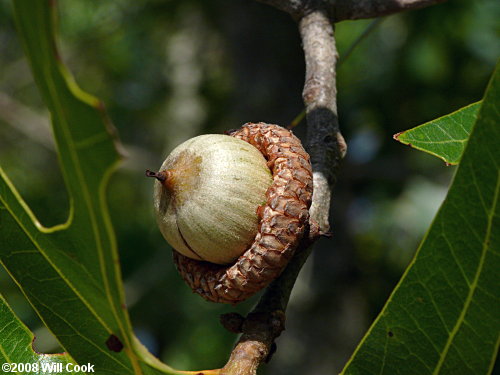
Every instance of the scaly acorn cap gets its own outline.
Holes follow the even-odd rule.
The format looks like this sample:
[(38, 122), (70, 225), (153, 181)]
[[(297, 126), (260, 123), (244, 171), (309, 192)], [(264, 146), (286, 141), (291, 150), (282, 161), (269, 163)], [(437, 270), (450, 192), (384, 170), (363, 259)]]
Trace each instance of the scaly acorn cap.
[(300, 140), (288, 130), (279, 126), (262, 123), (247, 123), (237, 130), (227, 133), (231, 136), (246, 141), (255, 147), (263, 154), (272, 173), (273, 181), (266, 193), (266, 203), (257, 210), (259, 218), (258, 232), (252, 244), (233, 264), (225, 266), (191, 259), (175, 251), (173, 253), (174, 262), (181, 276), (193, 291), (209, 301), (233, 304), (243, 301), (265, 287), (282, 272), (293, 255), (309, 226), (309, 209), (311, 202), (313, 189), (312, 172), (309, 156), (302, 146)]

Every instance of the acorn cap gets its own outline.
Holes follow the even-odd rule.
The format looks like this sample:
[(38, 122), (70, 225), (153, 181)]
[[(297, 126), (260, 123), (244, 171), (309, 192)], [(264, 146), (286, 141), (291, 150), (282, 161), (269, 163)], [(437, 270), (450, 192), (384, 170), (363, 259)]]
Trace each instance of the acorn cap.
[(262, 123), (246, 123), (240, 129), (229, 132), (228, 135), (244, 140), (258, 149), (266, 159), (273, 176), (273, 182), (266, 192), (267, 204), (258, 208), (257, 212), (260, 219), (258, 232), (253, 243), (232, 265), (224, 266), (188, 258), (173, 250), (173, 258), (179, 273), (193, 291), (209, 301), (233, 304), (243, 301), (265, 287), (282, 272), (294, 254), (309, 225), (309, 209), (311, 202), (313, 189), (312, 172), (309, 156), (302, 146), (300, 141), (291, 131), (277, 125)]

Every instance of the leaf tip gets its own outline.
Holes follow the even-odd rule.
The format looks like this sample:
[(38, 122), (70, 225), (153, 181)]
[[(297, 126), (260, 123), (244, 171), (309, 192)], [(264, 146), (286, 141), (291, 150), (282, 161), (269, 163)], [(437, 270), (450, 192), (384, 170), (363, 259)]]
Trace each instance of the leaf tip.
[(403, 144), (405, 144), (410, 146), (412, 145), (402, 139), (402, 135), (403, 137), (406, 132), (407, 131), (404, 131), (402, 132), (399, 132), (393, 135), (393, 139)]

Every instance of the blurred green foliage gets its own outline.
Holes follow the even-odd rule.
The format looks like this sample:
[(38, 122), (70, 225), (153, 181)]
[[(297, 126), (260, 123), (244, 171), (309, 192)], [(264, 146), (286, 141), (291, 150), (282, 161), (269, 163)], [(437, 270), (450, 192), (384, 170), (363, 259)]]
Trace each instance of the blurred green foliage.
[[(204, 302), (184, 285), (171, 262), (170, 251), (153, 221), (151, 181), (142, 177), (146, 168), (156, 169), (175, 144), (200, 133), (218, 133), (250, 121), (264, 121), (286, 125), (302, 110), (301, 93), (304, 76), (304, 63), (296, 25), (287, 15), (251, 0), (182, 0), (114, 1), (65, 0), (59, 2), (62, 56), (82, 88), (105, 101), (123, 143), (124, 162), (110, 182), (109, 204), (118, 240), (129, 308), (136, 333), (153, 352), (170, 365), (184, 369), (216, 368), (224, 364), (235, 338), (218, 324), (218, 315), (235, 309)], [(388, 17), (359, 45), (337, 71), (340, 124), (350, 148), (335, 191), (332, 213), (333, 240), (321, 240), (298, 280), (287, 317), (287, 330), (278, 341), (278, 350), (271, 363), (263, 368), (262, 374), (332, 373), (340, 370), (406, 267), (446, 192), (452, 169), (433, 157), (407, 149), (392, 140), (392, 134), (430, 120), (480, 99), (500, 52), (500, 4), (494, 0), (455, 0), (434, 7)], [(47, 112), (34, 85), (14, 27), (10, 1), (0, 0), (0, 157), (7, 172), (44, 225), (56, 224), (66, 218), (68, 203), (50, 133)], [(57, 344), (41, 324), (8, 276), (0, 269), (0, 290), (19, 316), (37, 334), (36, 346), (42, 351), (58, 351)], [(336, 26), (338, 48), (341, 56), (372, 21), (345, 21)], [(248, 311), (255, 299), (235, 308), (241, 312)], [(303, 124), (294, 130), (300, 137), (305, 133)]]

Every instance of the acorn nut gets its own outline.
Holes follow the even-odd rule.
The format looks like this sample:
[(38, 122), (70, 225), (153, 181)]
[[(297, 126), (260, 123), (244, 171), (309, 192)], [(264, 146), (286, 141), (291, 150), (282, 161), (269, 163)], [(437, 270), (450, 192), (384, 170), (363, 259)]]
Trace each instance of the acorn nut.
[(146, 175), (157, 179), (154, 189), (154, 205), (160, 231), (173, 248), (174, 261), (180, 274), (193, 291), (209, 301), (235, 304), (246, 299), (266, 286), (280, 274), (293, 255), (302, 238), (309, 230), (309, 208), (312, 196), (312, 171), (308, 155), (292, 132), (277, 125), (261, 123), (248, 123), (226, 135), (203, 135), (190, 139), (174, 149), (162, 165), (159, 172), (146, 171)]
[(257, 208), (266, 202), (266, 191), (272, 182), (271, 173), (262, 154), (254, 147), (239, 139), (225, 135), (210, 134), (198, 136), (183, 143), (173, 150), (163, 163), (158, 174), (149, 174), (157, 178), (154, 189), (154, 205), (158, 224), (161, 232), (166, 240), (176, 251), (189, 258), (219, 264), (228, 264), (235, 261), (252, 243), (258, 230)]

